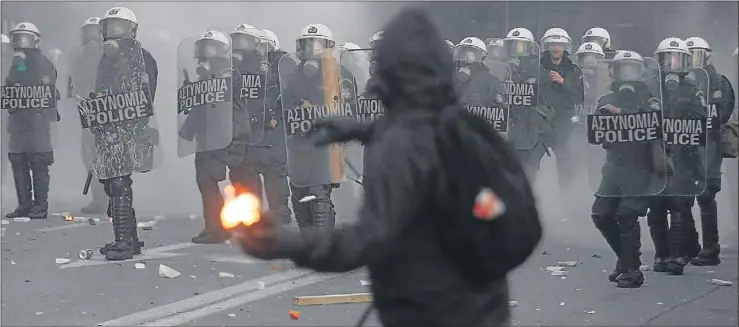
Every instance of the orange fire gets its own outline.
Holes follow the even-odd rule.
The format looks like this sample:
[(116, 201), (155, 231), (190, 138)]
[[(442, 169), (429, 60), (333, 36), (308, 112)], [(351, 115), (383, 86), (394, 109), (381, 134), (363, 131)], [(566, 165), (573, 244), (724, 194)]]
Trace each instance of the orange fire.
[(226, 196), (224, 206), (220, 214), (222, 226), (226, 229), (231, 229), (237, 227), (240, 223), (249, 226), (259, 221), (261, 211), (259, 199), (254, 194), (246, 192), (241, 194), (236, 195), (236, 190), (232, 185), (228, 185), (224, 190)]

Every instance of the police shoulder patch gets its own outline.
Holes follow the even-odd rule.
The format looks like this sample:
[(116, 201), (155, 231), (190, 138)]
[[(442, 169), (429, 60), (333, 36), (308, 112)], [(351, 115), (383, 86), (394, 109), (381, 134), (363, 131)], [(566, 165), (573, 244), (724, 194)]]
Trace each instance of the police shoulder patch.
[(503, 103), (503, 99), (502, 95), (498, 94), (496, 95), (496, 99), (499, 103)]
[(650, 104), (650, 108), (654, 110), (660, 110), (660, 105), (658, 101), (651, 101)]

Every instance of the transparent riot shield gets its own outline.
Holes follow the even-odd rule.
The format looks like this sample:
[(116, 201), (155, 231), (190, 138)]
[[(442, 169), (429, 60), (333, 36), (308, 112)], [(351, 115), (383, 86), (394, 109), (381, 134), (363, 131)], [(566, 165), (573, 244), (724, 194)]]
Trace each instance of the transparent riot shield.
[[(91, 172), (96, 179), (108, 179), (138, 173), (143, 173), (155, 169), (161, 161), (160, 137), (156, 122), (153, 103), (155, 92), (149, 73), (154, 71), (152, 67), (146, 66), (154, 61), (145, 57), (141, 43), (132, 39), (122, 39), (107, 44), (101, 57), (93, 60), (98, 62), (93, 91), (80, 99), (78, 107), (82, 127), (90, 131), (93, 140), (87, 144), (90, 155)], [(86, 75), (81, 72), (74, 72), (74, 76)]]
[(511, 80), (511, 70), (509, 65), (507, 62), (486, 58), (484, 65), (488, 68), (490, 73), (494, 76), (500, 81), (507, 81)]
[[(69, 65), (68, 69), (69, 75), (67, 78), (67, 99), (73, 99), (77, 105), (92, 94), (94, 94), (98, 70), (98, 66), (103, 56), (103, 44), (95, 42), (83, 45), (70, 50)], [(92, 169), (92, 165), (91, 161), (95, 150), (94, 140), (90, 128), (83, 128), (81, 133), (82, 155), (84, 165), (88, 171)]]
[[(501, 133), (507, 133), (509, 117), (509, 105), (504, 98), (504, 85), (499, 78), (492, 73), (487, 67), (480, 64), (464, 65), (460, 62), (455, 62), (456, 74), (454, 81), (456, 89), (466, 110), (473, 115), (483, 119), (491, 125), (493, 129)], [(499, 76), (502, 78), (510, 77), (511, 73), (509, 67), (505, 66), (508, 71), (504, 71), (502, 67), (497, 67)]]
[(540, 48), (534, 43), (527, 56), (518, 57), (508, 56), (508, 61), (512, 78), (503, 81), (503, 92), (504, 102), (509, 105), (509, 115), (507, 133), (508, 139), (515, 149), (525, 150), (531, 149), (539, 143), (539, 127), (542, 119), (553, 119), (552, 110), (539, 101), (539, 87), (541, 75), (540, 60)]
[(341, 183), (345, 181), (343, 144), (332, 144), (325, 146), (317, 146), (305, 134), (312, 129), (313, 122), (330, 117), (342, 116), (356, 118), (351, 105), (340, 100), (342, 96), (340, 73), (339, 55), (333, 51), (318, 57), (302, 58), (296, 53), (285, 54), (279, 61), (279, 73), (284, 126), (285, 130), (288, 162), (288, 171), (291, 183), (296, 186), (301, 187)]
[[(230, 51), (217, 57), (207, 59), (196, 56), (196, 43), (204, 37), (218, 31), (210, 31), (186, 39), (180, 42), (177, 53), (177, 81), (178, 85), (177, 98), (177, 124), (178, 156), (182, 158), (197, 152), (209, 151), (223, 149), (231, 144), (233, 137), (234, 95), (234, 87), (232, 59)], [(228, 34), (222, 33), (224, 37), (228, 38)]]
[(609, 63), (605, 59), (596, 63), (583, 64), (581, 68), (583, 75), (584, 101), (576, 105), (576, 123), (585, 126), (587, 119), (587, 115), (595, 112), (596, 106), (599, 98), (604, 95), (610, 92), (609, 89), (612, 84), (608, 73)]
[(648, 91), (649, 77), (652, 73), (659, 75), (658, 66), (649, 66), (657, 72), (647, 69), (643, 81), (622, 83), (613, 79), (606, 69), (594, 69), (592, 73), (584, 74), (585, 90), (585, 99), (594, 99), (595, 105), (586, 107), (589, 111), (586, 122), (588, 143), (587, 154), (590, 185), (595, 195), (603, 197), (628, 197), (657, 195), (665, 189), (668, 170), (662, 136), (661, 93), (652, 94)]
[[(9, 63), (3, 63), (3, 66), (9, 64), (0, 95), (1, 108), (3, 112), (3, 142), (6, 147), (3, 151), (10, 154), (19, 153), (35, 153), (52, 151), (56, 141), (56, 124), (60, 118), (57, 108), (57, 103), (59, 96), (56, 86), (56, 72), (53, 64), (46, 67), (29, 67), (32, 63), (25, 53), (16, 51)], [(37, 69), (39, 77), (34, 80), (29, 79), (28, 69)], [(37, 62), (34, 58), (32, 62)]]
[[(664, 190), (658, 195), (667, 196), (698, 196), (705, 190), (708, 166), (707, 145), (715, 146), (718, 153), (717, 144), (707, 144), (708, 140), (707, 133), (710, 128), (720, 128), (711, 126), (713, 122), (709, 120), (710, 110), (708, 98), (710, 89), (709, 76), (704, 69), (692, 69), (675, 91), (668, 86), (670, 78), (670, 73), (663, 77), (663, 119), (662, 124), (663, 136), (667, 157), (672, 164), (672, 171), (667, 177), (667, 184)], [(686, 97), (695, 101), (685, 101)]]
[[(354, 49), (341, 52), (340, 62), (342, 69), (342, 91), (349, 90), (343, 94), (350, 96), (346, 98), (342, 96), (342, 100), (350, 105), (356, 116), (358, 122), (369, 123), (382, 118), (385, 114), (384, 104), (367, 88), (373, 84), (373, 75), (370, 69), (372, 53), (373, 49)], [(347, 178), (354, 181), (360, 182), (363, 177), (364, 165), (364, 154), (366, 150), (359, 142), (350, 142), (345, 144), (344, 153), (348, 170)]]

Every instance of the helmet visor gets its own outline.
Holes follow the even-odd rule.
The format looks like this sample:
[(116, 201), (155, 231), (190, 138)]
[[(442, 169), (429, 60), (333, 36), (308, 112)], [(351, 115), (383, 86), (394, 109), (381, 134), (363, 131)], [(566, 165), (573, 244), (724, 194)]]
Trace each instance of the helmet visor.
[(709, 56), (710, 56), (710, 52), (704, 49), (695, 49), (691, 50), (691, 67), (696, 68), (703, 68), (707, 64)]
[(583, 43), (590, 42), (594, 42), (601, 46), (603, 48), (605, 48), (606, 44), (606, 39), (600, 36), (587, 35), (589, 36), (583, 36), (582, 41)]
[(218, 57), (222, 57), (228, 54), (229, 49), (227, 45), (219, 41), (212, 39), (200, 39), (195, 44), (194, 57), (201, 59), (208, 59)]
[(640, 81), (643, 79), (644, 67), (643, 63), (638, 62), (634, 61), (621, 61), (612, 63), (613, 71), (613, 78), (617, 81), (625, 82), (630, 81)]
[(14, 48), (25, 49), (31, 48), (35, 48), (38, 36), (34, 33), (23, 31), (18, 31), (20, 32), (15, 32), (11, 34), (11, 42)]
[(468, 63), (466, 64), (477, 62), (482, 62), (486, 54), (484, 50), (469, 46), (462, 45), (454, 47), (454, 61), (464, 63)]
[(126, 38), (133, 37), (133, 32), (136, 26), (136, 24), (126, 20), (118, 18), (109, 18), (101, 20), (100, 24), (100, 28), (104, 39)]
[(684, 53), (674, 52), (664, 52), (657, 54), (657, 60), (659, 63), (662, 70), (668, 73), (677, 73), (686, 72), (690, 64), (690, 55)]
[(503, 46), (497, 45), (489, 45), (487, 48), (488, 54), (488, 58), (501, 61), (505, 58), (505, 49)]
[(582, 52), (576, 54), (575, 57), (576, 63), (583, 66), (589, 66), (594, 65), (600, 62), (605, 59), (605, 55), (603, 54), (591, 52)]
[(531, 55), (534, 48), (533, 42), (526, 40), (512, 39), (514, 40), (505, 40), (505, 44), (506, 52), (509, 57), (522, 57)]
[(542, 40), (542, 46), (544, 47), (544, 51), (557, 51), (555, 50), (571, 53), (571, 44), (570, 40), (562, 36), (558, 35), (553, 35)]
[(101, 39), (101, 33), (100, 26), (96, 24), (92, 24), (88, 25), (82, 26), (80, 32), (82, 41), (94, 40), (98, 40)]
[(244, 33), (235, 33), (231, 35), (233, 46), (234, 51), (252, 51), (256, 50), (261, 42), (261, 40), (256, 36)]
[(318, 38), (304, 38), (296, 40), (296, 48), (300, 59), (317, 59), (323, 56), (327, 49), (333, 48), (334, 42), (326, 39)]

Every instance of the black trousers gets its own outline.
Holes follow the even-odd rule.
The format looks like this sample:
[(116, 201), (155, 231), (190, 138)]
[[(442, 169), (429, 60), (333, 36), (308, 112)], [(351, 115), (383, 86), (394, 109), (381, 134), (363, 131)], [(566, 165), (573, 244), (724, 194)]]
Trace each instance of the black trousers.
[[(301, 229), (306, 227), (333, 228), (335, 225), (335, 214), (334, 205), (331, 198), (331, 194), (334, 187), (333, 185), (320, 185), (304, 187), (298, 187), (290, 183), (291, 194), (291, 200), (297, 223)], [(303, 202), (300, 200), (310, 196), (316, 196), (314, 200)]]
[(649, 203), (649, 199), (645, 197), (596, 197), (592, 207), (592, 219), (595, 226), (601, 233), (617, 257), (616, 269), (620, 271), (631, 271), (638, 270), (640, 265), (640, 246), (641, 248), (639, 217), (646, 214)]
[(658, 196), (651, 199), (649, 214), (647, 215), (650, 232), (656, 249), (655, 257), (660, 258), (665, 258), (669, 257), (676, 258), (685, 256), (687, 254), (688, 238), (690, 234), (690, 224), (693, 219), (691, 209), (694, 203), (694, 197), (684, 196)]
[(18, 202), (19, 209), (26, 210), (30, 210), (32, 206), (37, 210), (45, 212), (48, 210), (48, 196), (50, 181), (49, 167), (54, 163), (54, 158), (52, 150), (45, 152), (21, 153), (9, 153), (8, 157), (13, 174)]

